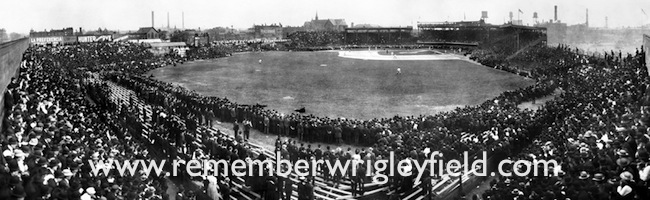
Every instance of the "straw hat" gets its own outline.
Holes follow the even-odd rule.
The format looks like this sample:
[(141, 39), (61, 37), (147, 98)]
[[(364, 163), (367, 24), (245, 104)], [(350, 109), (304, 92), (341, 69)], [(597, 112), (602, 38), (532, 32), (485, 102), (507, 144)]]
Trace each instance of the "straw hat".
[(582, 180), (587, 179), (590, 177), (589, 173), (585, 172), (587, 171), (582, 171), (580, 174), (580, 176), (578, 178)]
[(596, 173), (592, 179), (594, 181), (600, 182), (605, 180), (604, 174), (600, 173)]
[(617, 165), (621, 167), (624, 167), (629, 165), (630, 164), (630, 160), (626, 158), (620, 158), (616, 160)]
[(620, 176), (621, 180), (628, 180), (628, 181), (633, 179), (633, 177), (632, 173), (628, 172), (629, 171), (625, 171), (621, 173)]

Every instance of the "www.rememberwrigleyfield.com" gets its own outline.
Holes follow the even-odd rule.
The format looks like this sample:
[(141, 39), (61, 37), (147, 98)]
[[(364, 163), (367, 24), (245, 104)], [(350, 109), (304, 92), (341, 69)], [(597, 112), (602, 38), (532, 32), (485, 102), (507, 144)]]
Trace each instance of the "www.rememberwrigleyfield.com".
[[(275, 157), (275, 162), (269, 159), (263, 160), (236, 160), (230, 163), (226, 160), (173, 160), (171, 164), (173, 169), (171, 173), (167, 172), (166, 176), (177, 176), (180, 170), (186, 171), (189, 176), (217, 176), (216, 172), (223, 172), (228, 177), (230, 172), (235, 176), (250, 176), (266, 172), (271, 175), (287, 176), (294, 172), (299, 176), (313, 176), (317, 174), (318, 168), (332, 176), (336, 174), (344, 174), (372, 176), (373, 182), (383, 184), (388, 182), (388, 176), (407, 176), (418, 175), (414, 178), (417, 183), (428, 171), (427, 176), (441, 176), (446, 173), (452, 176), (457, 176), (470, 173), (477, 176), (487, 176), (486, 152), (483, 152), (482, 158), (477, 159), (470, 163), (467, 152), (463, 153), (464, 157), (463, 161), (453, 159), (445, 162), (439, 157), (438, 152), (433, 152), (430, 158), (421, 162), (414, 159), (406, 159), (395, 162), (394, 152), (390, 152), (388, 159), (381, 159), (374, 161), (368, 161), (360, 159), (354, 159), (343, 161), (337, 159), (333, 162), (329, 160), (315, 159), (308, 160), (300, 159), (294, 163), (286, 159), (282, 159), (279, 155)], [(133, 175), (140, 173), (147, 175), (161, 175), (166, 164), (170, 164), (165, 160), (126, 160), (122, 162), (114, 160), (89, 160), (88, 162), (95, 176), (100, 173), (109, 174), (111, 170), (116, 170), (121, 175)], [(498, 164), (497, 172), (502, 176), (529, 176), (532, 172), (533, 176), (557, 176), (560, 166), (556, 160), (522, 160), (514, 161), (506, 159)], [(496, 176), (493, 171), (489, 176)], [(512, 167), (504, 167), (508, 164)], [(360, 168), (365, 170), (360, 172)]]

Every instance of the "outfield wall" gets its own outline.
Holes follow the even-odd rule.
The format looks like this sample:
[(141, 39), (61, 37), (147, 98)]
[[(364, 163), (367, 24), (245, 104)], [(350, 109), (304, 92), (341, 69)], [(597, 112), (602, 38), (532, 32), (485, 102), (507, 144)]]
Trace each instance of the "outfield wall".
[[(22, 39), (16, 40), (0, 44), (0, 93), (1, 91), (0, 100), (0, 119), (4, 119), (5, 109), (5, 102), (4, 95), (7, 89), (8, 84), (10, 83), (11, 79), (17, 75), (19, 67), (22, 61), (23, 54), (29, 45), (29, 41), (26, 37)], [(0, 130), (3, 130), (3, 125), (4, 124), (0, 123)]]

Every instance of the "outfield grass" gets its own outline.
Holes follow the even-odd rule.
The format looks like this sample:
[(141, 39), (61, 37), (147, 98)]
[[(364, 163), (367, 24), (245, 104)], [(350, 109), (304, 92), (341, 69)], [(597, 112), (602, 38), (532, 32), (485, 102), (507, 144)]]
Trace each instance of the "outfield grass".
[[(304, 106), (309, 114), (321, 116), (367, 119), (378, 117), (391, 117), (395, 115), (408, 115), (431, 114), (441, 111), (448, 111), (460, 105), (475, 105), (496, 96), (504, 91), (527, 86), (534, 82), (512, 74), (461, 60), (437, 61), (377, 61), (340, 58), (336, 52), (257, 52), (240, 54), (226, 58), (188, 63), (176, 67), (170, 66), (151, 71), (156, 79), (177, 84), (205, 95), (225, 97), (243, 104), (265, 104), (274, 109), (287, 113)], [(398, 76), (396, 68), (401, 68), (402, 73)]]

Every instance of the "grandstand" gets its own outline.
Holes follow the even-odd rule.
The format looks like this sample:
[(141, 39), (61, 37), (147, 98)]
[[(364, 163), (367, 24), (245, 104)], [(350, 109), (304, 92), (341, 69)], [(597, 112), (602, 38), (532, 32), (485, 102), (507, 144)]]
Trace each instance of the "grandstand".
[(529, 45), (533, 45), (546, 42), (546, 28), (542, 27), (533, 27), (509, 24), (501, 25), (486, 24), (483, 20), (478, 21), (444, 22), (418, 22), (419, 31), (418, 44), (442, 45), (459, 46), (476, 46), (480, 45), (485, 48), (489, 48), (498, 49), (506, 54), (511, 54)]
[(413, 27), (359, 27), (357, 28), (346, 28), (344, 32), (345, 36), (345, 44), (352, 45), (396, 45), (413, 44), (414, 40), (412, 33)]

